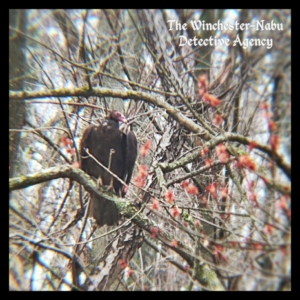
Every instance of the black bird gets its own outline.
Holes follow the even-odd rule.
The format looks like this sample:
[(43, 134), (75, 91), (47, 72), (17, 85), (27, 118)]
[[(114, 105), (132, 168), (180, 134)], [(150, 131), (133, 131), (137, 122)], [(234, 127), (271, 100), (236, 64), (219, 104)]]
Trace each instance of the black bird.
[[(127, 132), (119, 129), (119, 122), (127, 123), (126, 119), (120, 112), (113, 110), (100, 126), (91, 125), (84, 131), (81, 142), (81, 169), (98, 180), (99, 184), (107, 186), (111, 190), (119, 197), (124, 197), (127, 191), (132, 175), (137, 155), (137, 140), (135, 134), (127, 126)], [(103, 198), (91, 192), (90, 215), (94, 217), (98, 225), (101, 226), (105, 224), (110, 225), (114, 225), (118, 223), (119, 215), (117, 208), (114, 202)], [(127, 184), (125, 185), (122, 183), (96, 162), (98, 161)], [(88, 155), (91, 154), (97, 161)], [(88, 149), (89, 154), (84, 150)]]

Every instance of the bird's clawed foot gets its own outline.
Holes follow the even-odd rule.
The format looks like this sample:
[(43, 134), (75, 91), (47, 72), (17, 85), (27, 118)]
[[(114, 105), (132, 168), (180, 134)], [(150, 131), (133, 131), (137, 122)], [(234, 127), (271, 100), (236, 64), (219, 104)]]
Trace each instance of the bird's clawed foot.
[(116, 194), (114, 193), (116, 193), (113, 185), (113, 180), (111, 180), (110, 184), (106, 186), (104, 185), (103, 184), (102, 178), (100, 176), (97, 181), (97, 188), (100, 189), (98, 188), (102, 187), (108, 192)]
[(106, 188), (108, 192), (112, 192), (112, 193), (116, 194), (113, 184), (113, 178), (108, 186), (106, 186)]
[(101, 177), (99, 177), (97, 181), (97, 187), (99, 190), (99, 187), (103, 185), (103, 182)]

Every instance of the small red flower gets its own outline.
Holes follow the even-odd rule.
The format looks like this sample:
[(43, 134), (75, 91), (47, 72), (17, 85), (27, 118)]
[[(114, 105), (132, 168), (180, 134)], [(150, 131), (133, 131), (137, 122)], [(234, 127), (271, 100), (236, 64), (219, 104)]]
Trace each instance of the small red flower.
[(233, 241), (230, 241), (231, 246), (234, 248), (237, 246), (237, 242)]
[(213, 198), (217, 198), (217, 192), (216, 194), (217, 190), (217, 183), (215, 183), (207, 185), (206, 190), (208, 192), (212, 195)]
[(264, 228), (264, 232), (268, 234), (272, 234), (274, 230), (274, 227), (270, 224), (266, 224)]
[(62, 148), (70, 146), (73, 146), (73, 140), (72, 140), (65, 136), (62, 136), (59, 140), (60, 145)]
[(220, 144), (215, 147), (216, 155), (221, 162), (223, 163), (227, 163), (229, 159), (229, 154), (225, 145), (224, 144)]
[(160, 204), (158, 199), (153, 199), (152, 201), (151, 208), (154, 210), (159, 210), (160, 208)]
[(254, 242), (252, 243), (255, 250), (259, 250), (263, 249), (263, 245), (262, 244), (257, 242)]
[(178, 247), (178, 241), (174, 240), (172, 240), (171, 245), (174, 247)]
[(288, 254), (287, 247), (285, 246), (280, 246), (279, 248), (286, 257)]
[(148, 167), (145, 165), (140, 165), (139, 168), (138, 174), (136, 176), (133, 180), (134, 183), (137, 187), (142, 188), (146, 184), (146, 180), (148, 175)]
[(175, 203), (174, 202), (174, 195), (172, 191), (171, 190), (167, 190), (164, 197), (165, 197), (166, 202), (170, 203), (171, 204)]
[(222, 252), (223, 250), (223, 246), (219, 245), (215, 245), (215, 250), (218, 252)]
[(286, 192), (290, 192), (290, 189), (292, 189), (288, 186), (284, 185), (283, 188), (284, 191)]
[(223, 163), (227, 163), (229, 159), (229, 153), (227, 152), (223, 153), (221, 153), (219, 157), (218, 157), (221, 162)]
[(212, 123), (217, 126), (221, 125), (223, 121), (223, 119), (221, 115), (219, 114), (215, 114), (212, 120)]
[(248, 146), (249, 146), (249, 150), (252, 151), (254, 147), (255, 148), (257, 145), (258, 144), (254, 141), (251, 141)]
[(202, 87), (206, 87), (207, 85), (207, 75), (205, 74), (201, 74), (203, 75), (199, 75), (198, 79), (200, 84), (201, 84)]
[(288, 203), (285, 197), (281, 196), (278, 201), (277, 204), (277, 208), (284, 210), (287, 210), (288, 208)]
[(214, 249), (213, 253), (216, 259), (216, 260), (220, 260), (227, 261), (227, 257), (223, 254), (223, 247), (220, 245), (216, 245)]
[(180, 216), (180, 212), (178, 208), (175, 206), (171, 208), (171, 215), (175, 218), (179, 217)]
[(241, 167), (245, 167), (253, 171), (257, 170), (256, 169), (256, 166), (254, 162), (252, 160), (249, 155), (241, 155), (240, 157), (239, 155), (238, 162), (238, 166)]
[(213, 162), (213, 160), (211, 159), (206, 159), (204, 162), (205, 166), (207, 167), (211, 167), (211, 166)]
[(150, 152), (152, 147), (152, 142), (153, 141), (149, 140), (147, 142), (140, 147), (140, 154), (142, 157), (146, 157)]
[(272, 148), (273, 148), (276, 152), (279, 146), (279, 136), (277, 135), (271, 135), (270, 138), (270, 144)]
[(201, 97), (206, 93), (207, 89), (207, 78), (206, 74), (203, 74), (198, 77), (198, 90), (199, 94)]
[(61, 145), (65, 146), (66, 144), (67, 137), (65, 136), (63, 136), (59, 138), (59, 143), (60, 141)]
[(155, 227), (151, 226), (150, 228), (151, 238), (156, 238), (157, 236), (161, 231), (162, 230), (157, 227)]
[(148, 167), (145, 165), (140, 165), (139, 167), (138, 176), (144, 179), (148, 176)]
[(222, 197), (226, 198), (228, 195), (228, 188), (226, 187), (222, 187), (221, 190), (221, 197)]
[(255, 187), (255, 181), (251, 180), (248, 185), (249, 190), (253, 190)]
[(138, 176), (136, 176), (133, 180), (133, 182), (137, 187), (142, 188), (143, 188), (146, 182), (146, 180)]
[(200, 150), (200, 154), (202, 157), (207, 156), (205, 155), (209, 152), (209, 148), (205, 147), (204, 148)]
[(226, 152), (227, 150), (226, 146), (223, 144), (219, 144), (215, 147), (216, 155), (218, 156), (222, 153)]
[(66, 152), (72, 155), (75, 153), (75, 148), (68, 148), (67, 147)]
[(252, 206), (256, 208), (257, 206), (258, 208), (258, 203), (256, 194), (255, 193), (251, 191), (251, 192), (248, 193), (248, 197), (249, 201), (251, 201)]
[(190, 183), (187, 188), (187, 193), (191, 195), (197, 195), (198, 193), (198, 188), (194, 185), (191, 183)]
[(276, 123), (274, 121), (270, 120), (268, 123), (268, 126), (270, 131), (274, 131), (276, 128)]
[(248, 198), (250, 201), (257, 202), (257, 197), (255, 193), (251, 192), (250, 192), (248, 196)]
[(207, 102), (211, 105), (209, 106), (216, 107), (222, 102), (218, 99), (218, 98), (210, 94), (206, 93), (203, 96), (203, 101)]
[(180, 183), (181, 188), (183, 188), (183, 189), (187, 187), (189, 185), (189, 181), (187, 180), (183, 181)]
[(127, 260), (121, 259), (120, 258), (119, 263), (122, 269), (125, 269), (128, 265), (129, 264), (125, 261)]

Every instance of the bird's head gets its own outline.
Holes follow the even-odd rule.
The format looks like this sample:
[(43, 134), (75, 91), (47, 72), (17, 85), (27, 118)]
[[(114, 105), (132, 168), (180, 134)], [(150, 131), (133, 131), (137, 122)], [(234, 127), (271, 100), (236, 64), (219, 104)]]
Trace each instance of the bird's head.
[(119, 112), (115, 110), (111, 111), (109, 118), (116, 121), (124, 123), (127, 123), (127, 121), (124, 115)]

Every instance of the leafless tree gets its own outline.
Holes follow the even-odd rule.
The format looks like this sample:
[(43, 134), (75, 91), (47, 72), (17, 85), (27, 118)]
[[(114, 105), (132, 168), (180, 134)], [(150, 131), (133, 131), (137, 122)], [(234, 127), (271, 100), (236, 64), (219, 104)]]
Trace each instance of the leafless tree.
[[(291, 136), (291, 11), (287, 10), (99, 10), (11, 10), (9, 26), (10, 37), (10, 125), (9, 286), (10, 290), (286, 290), (291, 290), (291, 164), (290, 144)], [(138, 139), (139, 153), (129, 191), (124, 199), (109, 193), (79, 168), (79, 146), (83, 131), (90, 124), (100, 124), (111, 109), (117, 109), (126, 115)], [(89, 190), (115, 202), (123, 218), (119, 225), (98, 227), (88, 218)], [(240, 24), (251, 24), (256, 26), (245, 28)], [(226, 23), (234, 27), (221, 28)]]

